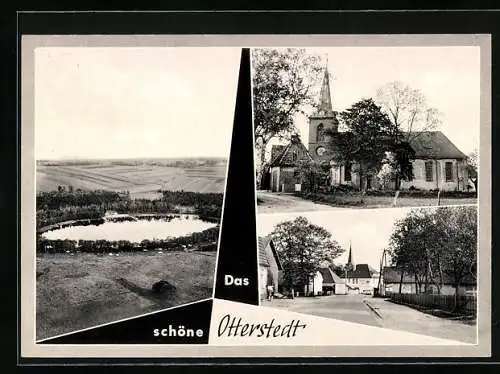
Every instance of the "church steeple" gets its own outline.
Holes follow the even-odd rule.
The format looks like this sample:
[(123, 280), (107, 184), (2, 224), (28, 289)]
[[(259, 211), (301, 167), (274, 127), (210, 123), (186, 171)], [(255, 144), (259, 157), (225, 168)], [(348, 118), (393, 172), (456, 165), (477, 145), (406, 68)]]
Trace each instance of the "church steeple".
[(331, 95), (329, 78), (328, 63), (328, 57), (327, 62), (325, 67), (323, 79), (320, 92), (320, 97), (318, 109), (318, 114), (325, 117), (329, 117), (333, 116), (333, 107), (331, 99)]
[(352, 254), (351, 240), (349, 243), (349, 251), (347, 265), (346, 263), (346, 268), (350, 271), (354, 270), (354, 266)]

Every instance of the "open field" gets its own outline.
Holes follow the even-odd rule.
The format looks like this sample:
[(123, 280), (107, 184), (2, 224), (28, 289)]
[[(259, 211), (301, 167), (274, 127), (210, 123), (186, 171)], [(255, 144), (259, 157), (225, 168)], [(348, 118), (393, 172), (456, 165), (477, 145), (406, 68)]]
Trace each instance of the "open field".
[(129, 191), (132, 198), (153, 198), (159, 196), (157, 192), (160, 188), (172, 191), (179, 190), (208, 193), (213, 192), (220, 193), (224, 192), (226, 169), (226, 161), (221, 159), (205, 160), (93, 160), (77, 162), (73, 161), (38, 161), (36, 173), (36, 192), (57, 190), (58, 186), (71, 186), (75, 189), (95, 190), (100, 189), (116, 191)]
[[(37, 272), (44, 273), (37, 277), (36, 288), (36, 330), (37, 340), (131, 317), (211, 297), (212, 293), (216, 256), (216, 252), (166, 252), (161, 254), (150, 252), (144, 253), (122, 253), (118, 256), (100, 255), (81, 253), (72, 255), (68, 254), (45, 254), (37, 256)], [(154, 294), (151, 289), (153, 283), (163, 279), (177, 287), (173, 293)]]
[[(368, 196), (344, 195), (332, 196), (330, 201), (314, 201), (295, 196), (294, 194), (280, 193), (275, 193), (264, 191), (258, 191), (257, 194), (258, 213), (279, 213), (290, 212), (346, 209), (351, 208), (361, 209), (364, 208), (376, 208), (393, 207), (393, 198), (388, 196)], [(398, 197), (396, 207), (412, 207), (437, 206), (437, 199), (432, 198), (404, 197)], [(440, 198), (440, 206), (453, 205), (466, 205), (477, 204), (477, 198)]]

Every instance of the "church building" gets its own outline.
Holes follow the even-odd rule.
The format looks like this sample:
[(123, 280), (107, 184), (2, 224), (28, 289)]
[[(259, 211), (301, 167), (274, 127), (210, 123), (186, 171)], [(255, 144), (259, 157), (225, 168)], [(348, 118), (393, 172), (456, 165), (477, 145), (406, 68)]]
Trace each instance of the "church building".
[[(332, 160), (332, 155), (339, 151), (342, 143), (351, 133), (339, 130), (339, 123), (332, 104), (328, 69), (325, 68), (317, 110), (309, 118), (308, 147), (304, 145), (298, 135), (293, 135), (288, 145), (273, 145), (271, 152), (271, 158), (267, 166), (268, 173), (266, 187), (273, 192), (292, 192), (300, 190), (300, 179), (297, 167), (301, 161), (313, 161), (327, 163), (330, 167), (329, 185), (333, 186), (349, 185), (358, 189), (362, 186), (356, 164), (338, 165)], [(466, 155), (462, 152), (440, 131), (426, 131), (413, 134), (408, 143), (415, 153), (415, 158), (412, 162), (414, 179), (410, 181), (402, 181), (400, 189), (408, 189), (412, 188), (426, 190), (467, 191), (469, 178), (466, 163)], [(366, 175), (366, 189), (378, 189), (382, 187), (376, 173)]]

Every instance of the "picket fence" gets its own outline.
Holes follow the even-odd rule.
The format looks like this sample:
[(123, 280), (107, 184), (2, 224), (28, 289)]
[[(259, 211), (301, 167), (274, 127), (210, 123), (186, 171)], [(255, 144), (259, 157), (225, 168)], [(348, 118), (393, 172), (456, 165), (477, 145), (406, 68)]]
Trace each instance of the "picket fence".
[(392, 293), (388, 295), (392, 302), (400, 304), (408, 305), (420, 310), (439, 310), (457, 315), (470, 316), (476, 316), (477, 310), (477, 295), (460, 295), (458, 299), (458, 308), (455, 308), (455, 295), (423, 294)]

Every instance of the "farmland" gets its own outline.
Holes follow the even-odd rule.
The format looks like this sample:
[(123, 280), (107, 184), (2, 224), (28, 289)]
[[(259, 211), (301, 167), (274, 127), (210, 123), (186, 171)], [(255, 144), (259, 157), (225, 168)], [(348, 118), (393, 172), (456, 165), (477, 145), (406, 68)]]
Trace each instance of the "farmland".
[(129, 191), (132, 198), (157, 198), (159, 189), (174, 191), (180, 190), (207, 193), (224, 193), (226, 163), (225, 159), (133, 159), (131, 160), (102, 160), (54, 161), (37, 161), (36, 180), (37, 192), (57, 190), (58, 186), (71, 186), (75, 189), (90, 190)]
[[(97, 255), (85, 253), (61, 254), (40, 254), (37, 258), (37, 271), (40, 275), (36, 283), (36, 330), (37, 340), (131, 317), (211, 297), (213, 285), (213, 278), (216, 256), (216, 252), (184, 252), (144, 253), (122, 253), (117, 256)], [(173, 293), (155, 295), (151, 290), (152, 284), (162, 279), (168, 281), (176, 288)]]

